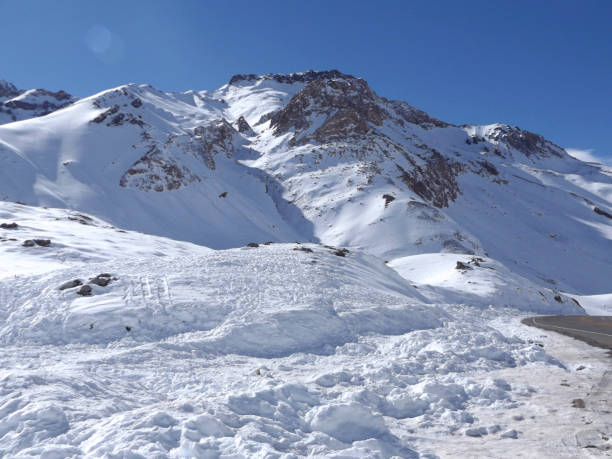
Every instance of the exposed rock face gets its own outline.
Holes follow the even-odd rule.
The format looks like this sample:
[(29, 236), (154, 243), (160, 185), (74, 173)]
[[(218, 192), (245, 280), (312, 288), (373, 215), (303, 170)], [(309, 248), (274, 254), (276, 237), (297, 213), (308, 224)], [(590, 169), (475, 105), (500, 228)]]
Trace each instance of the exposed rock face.
[[(295, 132), (293, 139), (295, 143), (304, 143), (312, 138), (319, 142), (326, 142), (343, 139), (350, 135), (365, 135), (370, 129), (369, 123), (380, 127), (389, 114), (378, 102), (377, 96), (363, 79), (352, 79), (350, 80), (315, 80), (309, 83), (293, 97), (286, 107), (272, 116), (271, 125), (277, 135), (281, 135), (291, 131)], [(322, 124), (310, 135), (300, 137), (301, 133), (311, 128), (315, 118), (324, 118)]]
[(120, 186), (127, 187), (137, 188), (143, 191), (152, 191), (161, 192), (165, 190), (174, 190), (200, 179), (194, 174), (193, 174), (184, 166), (179, 165), (174, 159), (167, 156), (154, 144), (146, 154), (130, 167), (123, 175), (120, 180)]
[[(379, 177), (391, 182), (398, 178), (391, 169), (395, 167), (401, 172), (399, 178), (417, 195), (437, 207), (446, 207), (457, 198), (460, 191), (455, 177), (464, 169), (462, 165), (444, 156), (418, 139), (413, 133), (414, 126), (426, 130), (452, 126), (428, 115), (404, 102), (387, 100), (378, 96), (364, 80), (355, 78), (345, 79), (316, 79), (308, 83), (294, 95), (285, 107), (270, 116), (270, 127), (276, 136), (293, 134), (289, 141), (289, 147), (298, 147), (311, 144), (320, 146), (323, 155), (334, 156), (347, 156), (360, 162), (360, 169), (366, 177), (366, 187)], [(406, 144), (398, 142), (391, 132), (403, 132), (405, 136), (414, 139), (414, 149), (408, 149)], [(495, 167), (485, 161), (487, 174), (495, 175)]]
[(76, 292), (78, 295), (85, 296), (89, 296), (91, 295), (93, 290), (91, 286), (89, 285), (84, 285)]
[(104, 274), (100, 274), (95, 277), (90, 279), (88, 283), (93, 284), (103, 287), (107, 286), (111, 281), (112, 276), (111, 275), (107, 273), (102, 273)]
[(527, 156), (544, 157), (556, 156), (561, 158), (566, 154), (563, 149), (539, 135), (528, 131), (523, 131), (517, 127), (503, 126), (498, 126), (488, 135), (488, 139), (505, 145), (519, 151)]
[(11, 83), (5, 80), (1, 79), (0, 80), (0, 98), (11, 98), (16, 96), (20, 94), (20, 91)]
[(44, 89), (20, 90), (10, 83), (0, 79), (0, 124), (7, 122), (18, 121), (29, 118), (43, 116), (66, 106), (76, 101), (76, 98), (61, 90), (56, 92), (48, 91)]
[(461, 192), (455, 178), (461, 170), (461, 165), (457, 163), (452, 162), (435, 151), (424, 165), (415, 165), (411, 170), (407, 170), (397, 164), (397, 167), (401, 174), (399, 178), (414, 192), (423, 199), (430, 202), (435, 206), (439, 208), (448, 207), (450, 202), (454, 201)]
[(402, 101), (393, 100), (388, 103), (390, 105), (398, 116), (398, 121), (402, 122), (405, 121), (409, 123), (418, 125), (424, 128), (429, 129), (435, 127), (447, 127), (452, 125), (432, 117), (425, 112), (414, 107)]
[(205, 126), (200, 126), (194, 129), (193, 135), (187, 142), (186, 149), (191, 152), (203, 160), (209, 169), (214, 170), (215, 166), (214, 156), (220, 154), (224, 154), (230, 159), (235, 148), (234, 140), (237, 134), (236, 130), (224, 118), (215, 122)]
[(127, 123), (139, 126), (142, 128), (146, 127), (150, 127), (147, 123), (143, 121), (141, 113), (142, 113), (143, 101), (133, 92), (128, 89), (134, 85), (128, 85), (106, 92), (95, 99), (92, 103), (95, 108), (107, 108), (89, 122), (99, 124), (103, 123), (107, 126), (121, 126)]
[(47, 239), (34, 239), (32, 240), (25, 240), (22, 244), (23, 247), (33, 247), (36, 245), (43, 247), (47, 247), (51, 245), (51, 241)]
[(607, 218), (612, 219), (612, 214), (604, 210), (597, 207), (594, 207), (594, 212)]
[(106, 126), (120, 126), (126, 123), (137, 125), (144, 128), (147, 124), (143, 121), (137, 116), (131, 113), (121, 113), (119, 105), (114, 105), (102, 113), (92, 120), (90, 122), (100, 124), (106, 122)]
[(235, 149), (234, 139), (238, 133), (226, 120), (222, 119), (205, 126), (197, 126), (192, 133), (178, 136), (172, 136), (163, 144), (153, 142), (146, 154), (135, 163), (125, 172), (120, 180), (120, 186), (137, 188), (144, 191), (154, 191), (158, 192), (175, 190), (201, 180), (200, 176), (189, 168), (183, 158), (186, 154), (202, 163), (211, 171), (216, 170), (215, 155), (223, 154), (230, 159)]
[(250, 136), (255, 134), (251, 127), (244, 117), (245, 116), (240, 116), (240, 117), (235, 123), (236, 127), (238, 131), (239, 132), (248, 136)]
[(75, 279), (66, 282), (62, 284), (59, 288), (59, 290), (62, 290), (71, 289), (81, 285), (84, 283), (79, 279)]

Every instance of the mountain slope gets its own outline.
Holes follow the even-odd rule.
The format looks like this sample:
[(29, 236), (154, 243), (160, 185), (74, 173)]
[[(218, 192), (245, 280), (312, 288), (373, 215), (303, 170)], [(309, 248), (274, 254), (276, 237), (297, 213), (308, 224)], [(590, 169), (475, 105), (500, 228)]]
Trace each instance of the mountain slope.
[(612, 173), (609, 168), (580, 162), (543, 137), (507, 125), (457, 126), (440, 121), (405, 103), (379, 97), (364, 80), (336, 71), (310, 72), (296, 74), (238, 75), (216, 91), (166, 93), (145, 85), (127, 85), (86, 98), (65, 109), (40, 118), (0, 126), (0, 157), (7, 166), (1, 173), (0, 192), (1, 199), (82, 210), (101, 217), (119, 226), (220, 248), (236, 247), (251, 241), (318, 241), (328, 244), (356, 247), (388, 260), (419, 254), (437, 252), (488, 255), (519, 275), (542, 286), (582, 294), (608, 293), (612, 231)]
[[(215, 111), (201, 113), (196, 107), (146, 87), (131, 86), (114, 89), (80, 101), (68, 108), (41, 118), (1, 126), (0, 155), (4, 163), (12, 164), (11, 173), (0, 193), (5, 200), (23, 201), (32, 204), (66, 207), (90, 212), (123, 227), (195, 242), (218, 248), (242, 245), (252, 240), (278, 240), (277, 233), (291, 239), (302, 239), (300, 231), (288, 226), (280, 216), (274, 201), (266, 192), (266, 181), (235, 160), (253, 155), (241, 134), (222, 119), (215, 119)], [(181, 123), (189, 124), (190, 129), (183, 128)]]

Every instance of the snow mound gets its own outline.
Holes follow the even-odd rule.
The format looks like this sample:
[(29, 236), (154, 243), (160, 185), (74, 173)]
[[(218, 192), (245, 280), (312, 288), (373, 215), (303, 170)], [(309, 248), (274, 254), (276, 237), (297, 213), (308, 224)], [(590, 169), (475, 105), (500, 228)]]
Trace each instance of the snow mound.
[(318, 407), (309, 412), (306, 417), (310, 424), (311, 428), (325, 433), (346, 443), (351, 443), (355, 441), (378, 437), (389, 433), (382, 416), (374, 414), (362, 405), (354, 404), (343, 404), (341, 405), (330, 405), (322, 407)]
[[(0, 330), (0, 342), (14, 344), (27, 342), (51, 344), (66, 343), (107, 343), (118, 340), (154, 341), (173, 337), (172, 342), (208, 353), (231, 353), (267, 357), (307, 351), (326, 353), (367, 333), (400, 334), (413, 330), (440, 326), (435, 308), (424, 305), (418, 292), (377, 259), (353, 252), (337, 256), (338, 250), (314, 245), (263, 245), (256, 248), (246, 248), (177, 257), (156, 257), (143, 260), (126, 258), (121, 265), (109, 263), (91, 264), (63, 269), (35, 277), (4, 279), (0, 284), (8, 309), (3, 315), (6, 319)], [(83, 284), (91, 290), (83, 295)]]
[[(96, 217), (75, 211), (28, 206), (20, 204), (0, 201), (0, 223), (11, 226), (16, 223), (16, 228), (6, 229), (0, 227), (0, 256), (4, 263), (0, 264), (0, 278), (37, 274), (59, 270), (72, 266), (104, 262), (121, 259), (177, 256), (208, 253), (212, 250), (195, 244), (119, 229)], [(23, 243), (28, 240), (45, 239), (51, 241), (48, 247), (37, 246), (24, 247)]]
[(405, 257), (393, 260), (388, 265), (396, 270), (399, 274), (417, 285), (420, 292), (434, 302), (461, 303), (479, 307), (509, 307), (544, 314), (581, 314), (585, 312), (576, 301), (569, 297), (556, 291), (539, 286), (511, 271), (499, 262), (486, 257), (441, 253), (433, 253)]

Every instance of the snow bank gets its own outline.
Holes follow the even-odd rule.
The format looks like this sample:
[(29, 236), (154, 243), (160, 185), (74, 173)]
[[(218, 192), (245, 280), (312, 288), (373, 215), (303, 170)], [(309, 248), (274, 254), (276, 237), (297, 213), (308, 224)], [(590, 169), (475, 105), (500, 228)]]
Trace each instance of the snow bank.
[(600, 295), (588, 295), (578, 296), (574, 295), (586, 312), (591, 315), (612, 315), (612, 294), (604, 294)]
[(530, 281), (514, 273), (500, 263), (487, 257), (440, 253), (431, 253), (400, 258), (391, 261), (388, 265), (393, 268), (402, 276), (417, 285), (420, 292), (434, 302), (461, 303), (479, 307), (509, 307), (541, 314), (583, 314), (584, 310), (570, 297), (553, 290), (536, 285)]

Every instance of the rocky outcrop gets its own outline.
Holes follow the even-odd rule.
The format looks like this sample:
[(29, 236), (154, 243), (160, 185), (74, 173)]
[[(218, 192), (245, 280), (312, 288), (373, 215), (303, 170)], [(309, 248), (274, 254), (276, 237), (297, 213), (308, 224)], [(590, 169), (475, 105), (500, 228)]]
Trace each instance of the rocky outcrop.
[(155, 145), (152, 145), (148, 152), (129, 168), (123, 175), (120, 180), (120, 187), (127, 187), (135, 188), (145, 191), (152, 191), (161, 192), (165, 190), (172, 191), (195, 181), (200, 181), (199, 177), (191, 172), (188, 168), (177, 163), (173, 158), (169, 157)]
[(0, 80), (0, 123), (7, 122), (17, 121), (46, 115), (62, 108), (76, 101), (76, 98), (62, 90), (54, 92), (43, 89), (21, 90), (14, 85), (4, 80)]
[[(281, 110), (274, 114), (271, 119), (271, 126), (277, 136), (290, 132), (294, 132), (293, 143), (303, 143), (313, 139), (319, 142), (330, 142), (336, 140), (342, 140), (349, 136), (362, 136), (370, 131), (370, 125), (381, 126), (384, 120), (389, 117), (389, 113), (380, 105), (377, 97), (364, 80), (360, 79), (350, 80), (314, 80), (293, 96), (289, 103)], [(321, 125), (317, 127), (311, 134), (301, 136), (307, 130), (313, 130), (313, 123), (323, 118)]]
[(612, 219), (612, 214), (598, 207), (594, 207), (593, 209), (596, 214)]
[(432, 156), (422, 165), (415, 165), (411, 170), (407, 170), (398, 164), (396, 166), (400, 173), (399, 177), (408, 187), (411, 190), (424, 200), (428, 201), (438, 208), (448, 207), (450, 202), (455, 201), (461, 192), (457, 183), (456, 177), (461, 170), (461, 165), (451, 161), (444, 157), (439, 152), (434, 152)]
[(230, 85), (234, 85), (245, 81), (247, 82), (259, 80), (272, 80), (277, 82), (286, 84), (303, 83), (307, 83), (318, 80), (343, 79), (354, 79), (355, 77), (341, 72), (337, 70), (321, 71), (308, 70), (310, 71), (288, 74), (266, 74), (262, 75), (252, 74), (239, 74), (232, 76), (229, 82)]
[(144, 127), (149, 125), (141, 119), (141, 116), (137, 116), (131, 113), (125, 113), (119, 112), (120, 108), (118, 105), (114, 105), (114, 106), (101, 113), (90, 122), (93, 123), (100, 124), (106, 122), (106, 126), (120, 126), (127, 123)]
[(393, 100), (388, 102), (389, 104), (397, 115), (397, 121), (403, 126), (404, 122), (417, 125), (426, 129), (430, 129), (436, 127), (447, 127), (452, 125), (432, 117), (425, 112), (414, 107), (402, 101)]
[(240, 116), (238, 120), (234, 123), (237, 130), (242, 134), (249, 136), (255, 135), (255, 132), (254, 132), (249, 124), (244, 117), (245, 116)]
[(21, 92), (11, 83), (5, 80), (1, 79), (0, 80), (0, 98), (12, 98), (20, 94)]
[(516, 150), (528, 157), (532, 156), (542, 158), (554, 156), (560, 158), (566, 155), (565, 151), (560, 147), (549, 141), (540, 135), (527, 131), (522, 130), (517, 127), (512, 127), (505, 125), (495, 127), (487, 136), (488, 139), (497, 143)]
[(143, 191), (154, 191), (158, 192), (175, 190), (188, 185), (202, 180), (199, 174), (188, 167), (183, 155), (188, 155), (204, 163), (207, 169), (212, 171), (216, 170), (215, 156), (222, 154), (228, 158), (232, 157), (235, 147), (234, 141), (238, 133), (224, 118), (208, 125), (196, 127), (193, 132), (182, 135), (172, 136), (163, 144), (153, 142), (146, 153), (127, 170), (120, 179), (120, 186), (137, 188)]

